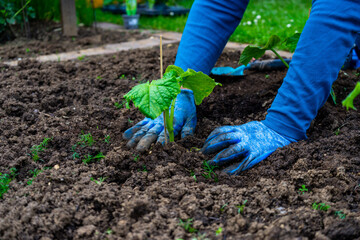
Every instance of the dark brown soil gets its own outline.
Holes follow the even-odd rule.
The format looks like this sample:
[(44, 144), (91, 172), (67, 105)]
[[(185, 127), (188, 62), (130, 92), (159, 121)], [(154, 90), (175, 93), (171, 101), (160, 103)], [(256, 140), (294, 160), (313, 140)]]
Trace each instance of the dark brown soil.
[(111, 43), (116, 43), (132, 41), (148, 38), (149, 35), (136, 30), (132, 31), (129, 30), (125, 31), (114, 31), (98, 29), (87, 27), (79, 27), (78, 33), (78, 37), (62, 37), (61, 24), (52, 22), (35, 22), (30, 25), (31, 29), (31, 35), (30, 39), (23, 37), (18, 37), (16, 40), (8, 42), (4, 44), (0, 44), (0, 60), (15, 60), (43, 55), (66, 52), (79, 50), (103, 45)]
[[(196, 151), (215, 127), (223, 125), (236, 125), (263, 119), (285, 75), (285, 71), (250, 73), (243, 78), (221, 79), (224, 87), (219, 87), (198, 108), (198, 123), (195, 136), (180, 140), (168, 146), (154, 145), (148, 153), (140, 154), (125, 147), (126, 143), (122, 138), (122, 133), (144, 117), (136, 109), (116, 108), (113, 103), (122, 101), (122, 96), (140, 81), (157, 78), (159, 74), (158, 49), (124, 52), (114, 56), (104, 56), (78, 61), (59, 63), (41, 63), (26, 61), (15, 67), (0, 66), (0, 171), (8, 174), (10, 167), (18, 168), (16, 179), (11, 182), (9, 191), (0, 202), (0, 239), (189, 239), (193, 237), (215, 239), (360, 239), (360, 157), (358, 153), (360, 145), (359, 112), (355, 111), (346, 112), (339, 103), (335, 105), (330, 98), (321, 110), (308, 131), (309, 140), (295, 143), (278, 150), (267, 159), (239, 176), (231, 177), (217, 170), (219, 182), (203, 177), (202, 162), (210, 158)], [(333, 87), (339, 102), (352, 90), (358, 78), (351, 70), (341, 74)], [(45, 151), (38, 153), (41, 160), (34, 162), (29, 154), (32, 146), (41, 142), (46, 137), (53, 138)], [(236, 65), (239, 52), (226, 52), (220, 59), (218, 65)], [(91, 146), (81, 147), (79, 135), (91, 133), (96, 142)], [(173, 63), (176, 52), (176, 46), (164, 48), (166, 65)], [(193, 219), (193, 226), (199, 233), (188, 233), (179, 224), (179, 220)], [(102, 152), (106, 158), (85, 165), (82, 161), (88, 154), (93, 156)], [(327, 212), (312, 209), (313, 202), (329, 204), (331, 208)], [(29, 186), (28, 182), (31, 178), (29, 170), (44, 169)], [(301, 194), (298, 189), (304, 184), (308, 188), (308, 192)], [(102, 177), (107, 178), (101, 184), (91, 181)], [(337, 210), (347, 215), (343, 220), (336, 214)], [(242, 213), (236, 208), (247, 200)], [(222, 232), (217, 237), (215, 231), (222, 227)], [(109, 143), (104, 142), (105, 136), (110, 136)], [(196, 180), (190, 175), (195, 172)], [(355, 106), (360, 107), (358, 99)], [(74, 151), (81, 157), (76, 158)]]

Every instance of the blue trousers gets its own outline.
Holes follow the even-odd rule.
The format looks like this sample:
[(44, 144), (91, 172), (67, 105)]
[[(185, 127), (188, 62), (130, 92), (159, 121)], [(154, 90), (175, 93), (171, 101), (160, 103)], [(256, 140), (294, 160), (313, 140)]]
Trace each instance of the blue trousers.
[[(304, 28), (291, 62), (289, 70), (267, 115), (263, 122), (266, 126), (283, 135), (297, 140), (306, 139), (306, 131), (319, 110), (327, 100), (333, 83), (337, 78), (338, 73), (355, 41), (356, 35), (360, 30), (360, 0), (314, 0), (310, 16)], [(221, 53), (230, 36), (238, 25), (248, 4), (248, 0), (195, 0), (188, 19), (178, 51), (175, 64), (185, 70), (189, 68), (209, 74), (211, 70)]]

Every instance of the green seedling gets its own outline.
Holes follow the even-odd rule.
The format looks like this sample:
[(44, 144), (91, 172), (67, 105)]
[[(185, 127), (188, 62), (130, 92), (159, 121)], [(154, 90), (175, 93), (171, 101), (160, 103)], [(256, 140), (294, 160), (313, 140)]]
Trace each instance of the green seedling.
[(354, 110), (357, 110), (354, 106), (353, 102), (356, 97), (360, 94), (360, 82), (357, 82), (357, 83), (353, 91), (342, 101), (342, 105), (347, 108), (346, 109), (346, 110), (350, 110), (348, 109), (350, 108)]
[(133, 158), (134, 162), (137, 162), (139, 158), (139, 154), (135, 155), (137, 154), (133, 154), (134, 160)]
[(325, 212), (330, 209), (330, 206), (325, 203), (316, 203), (316, 202), (312, 204), (312, 208), (315, 210), (325, 211)]
[(268, 75), (265, 75), (266, 80), (267, 79), (271, 76), (267, 74)]
[(198, 232), (197, 236), (192, 237), (191, 240), (209, 240), (211, 239), (207, 238), (206, 233), (201, 233), (203, 234), (199, 233)]
[(126, 100), (124, 100), (120, 103), (121, 102), (115, 102), (114, 105), (117, 109), (119, 109), (123, 108), (126, 104)]
[(300, 189), (299, 187), (299, 193), (301, 194), (305, 194), (303, 193), (308, 192), (308, 188), (307, 190), (306, 185), (302, 185)]
[(193, 219), (188, 219), (184, 221), (181, 219), (179, 219), (179, 226), (183, 227), (186, 232), (191, 233), (196, 233), (198, 230), (192, 227), (193, 221)]
[(335, 216), (339, 217), (341, 219), (345, 219), (346, 218), (346, 214), (341, 211), (335, 211)]
[(191, 147), (190, 150), (190, 152), (197, 152), (201, 150), (200, 148), (195, 147)]
[(26, 53), (29, 53), (30, 51), (30, 49), (28, 48), (26, 48)]
[(29, 172), (32, 176), (27, 182), (28, 185), (31, 185), (32, 184), (34, 179), (42, 172), (43, 172), (43, 170), (35, 169), (34, 170), (30, 170)]
[(132, 88), (124, 97), (127, 101), (127, 106), (129, 109), (129, 103), (132, 101), (137, 108), (147, 117), (154, 119), (163, 114), (166, 129), (170, 142), (174, 142), (174, 131), (173, 126), (175, 102), (177, 96), (181, 91), (181, 87), (182, 87), (192, 90), (194, 94), (195, 104), (198, 105), (213, 91), (214, 87), (221, 84), (216, 82), (206, 74), (189, 69), (185, 73), (181, 68), (171, 65), (166, 70), (162, 79), (156, 80), (138, 85)]
[[(275, 49), (275, 45), (276, 47), (281, 41), (280, 37), (276, 36), (277, 35), (272, 35), (264, 47), (261, 47), (247, 46), (241, 54), (239, 62), (240, 63), (247, 65), (253, 58), (257, 59), (263, 56), (267, 50), (271, 50), (284, 64), (288, 69), (290, 67), (289, 66), (287, 62), (283, 59)], [(301, 33), (295, 33), (294, 35), (290, 37), (285, 39), (282, 43), (289, 47), (291, 52), (295, 51), (298, 42), (300, 37)], [(332, 87), (330, 93), (335, 104), (336, 106), (336, 96), (334, 91)]]
[(85, 156), (86, 157), (82, 160), (84, 164), (87, 164), (96, 160), (99, 161), (104, 158), (105, 158), (105, 157), (102, 152), (98, 153), (97, 155), (93, 156), (89, 154)]
[(101, 177), (97, 180), (91, 177), (90, 180), (95, 182), (96, 184), (100, 185), (108, 178), (106, 177)]
[(2, 199), (4, 194), (8, 191), (10, 182), (15, 178), (17, 169), (15, 168), (10, 168), (10, 172), (11, 173), (7, 174), (0, 173), (0, 199)]
[(218, 177), (216, 173), (215, 174), (214, 169), (218, 166), (211, 165), (210, 166), (206, 160), (205, 161), (204, 159), (202, 168), (204, 169), (204, 173), (202, 173), (202, 176), (206, 178), (207, 179), (212, 179), (216, 182), (218, 182)]
[(106, 135), (104, 139), (104, 142), (108, 144), (110, 143), (110, 136), (108, 135)]
[(126, 0), (126, 13), (127, 15), (132, 16), (136, 14), (137, 8), (137, 1), (135, 0)]
[(84, 60), (85, 59), (85, 55), (81, 55), (83, 56), (79, 56), (76, 58), (80, 61)]
[(80, 136), (80, 141), (76, 144), (79, 145), (82, 147), (88, 146), (90, 147), (95, 143), (95, 139), (94, 141), (92, 134), (91, 136), (91, 133), (85, 134), (82, 131), (82, 134)]
[(133, 123), (133, 119), (132, 121), (129, 117), (128, 120), (128, 122), (131, 123)]
[(40, 160), (39, 153), (44, 151), (48, 145), (49, 142), (52, 141), (53, 138), (44, 138), (44, 140), (38, 145), (33, 145), (30, 150), (31, 151), (29, 155), (30, 155), (33, 160), (33, 161), (38, 162), (36, 161)]
[(125, 74), (123, 74), (118, 78), (121, 79), (125, 79), (126, 78)]
[(221, 234), (223, 230), (220, 226), (215, 232), (216, 236), (222, 235)]
[(225, 210), (225, 209), (228, 205), (228, 203), (225, 203), (225, 204), (221, 206), (220, 211), (222, 214)]
[(113, 232), (109, 227), (106, 231), (106, 234), (111, 235)]
[[(275, 49), (274, 49), (276, 45), (278, 45), (281, 41), (280, 37), (276, 36), (277, 35), (272, 35), (264, 47), (261, 47), (247, 46), (241, 54), (239, 62), (245, 65), (247, 65), (253, 58), (257, 59), (263, 56), (267, 50), (271, 50), (284, 64), (288, 69), (290, 67), (289, 66), (285, 60), (281, 57)], [(286, 39), (283, 42), (286, 46), (291, 47), (291, 51), (295, 49), (301, 33), (297, 33), (293, 35), (293, 36)]]
[(196, 182), (197, 182), (197, 178), (194, 171), (192, 169), (190, 172), (190, 176), (192, 176), (195, 181)]
[(97, 76), (96, 79), (99, 80), (104, 79), (100, 76)]
[(146, 165), (142, 165), (142, 169), (143, 167), (142, 172), (148, 172)]
[(333, 89), (334, 88), (331, 88), (330, 93), (330, 94), (335, 105), (337, 104), (336, 99), (336, 95)]
[(244, 200), (242, 204), (240, 205), (235, 206), (238, 208), (238, 214), (243, 214), (244, 212), (245, 205), (247, 202), (247, 200)]

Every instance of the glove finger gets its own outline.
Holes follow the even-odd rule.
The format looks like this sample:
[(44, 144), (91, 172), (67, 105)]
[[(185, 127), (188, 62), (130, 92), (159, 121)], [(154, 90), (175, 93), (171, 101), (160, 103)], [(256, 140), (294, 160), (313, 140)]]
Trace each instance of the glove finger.
[(158, 142), (164, 145), (165, 141), (165, 137), (164, 128), (159, 135), (159, 136), (157, 140), (157, 142)]
[(128, 140), (132, 138), (134, 134), (138, 131), (151, 120), (150, 118), (146, 118), (144, 119), (132, 127), (126, 130), (123, 134), (123, 138), (126, 140)]
[(234, 132), (237, 130), (232, 126), (221, 126), (223, 127), (219, 127), (212, 131), (210, 135), (208, 137), (205, 142), (205, 144), (210, 141), (214, 138), (221, 134), (225, 133)]
[(256, 164), (262, 161), (272, 154), (275, 150), (273, 151), (267, 152), (255, 158), (246, 165), (248, 166), (244, 166), (244, 169), (242, 171), (246, 170), (250, 168)]
[(164, 128), (163, 125), (159, 124), (157, 124), (149, 130), (144, 137), (141, 138), (136, 148), (137, 151), (143, 152), (149, 148), (152, 143), (156, 142), (157, 138), (158, 140), (159, 135)]
[(236, 159), (242, 158), (248, 155), (248, 150), (246, 147), (245, 143), (241, 143), (239, 144), (233, 145), (228, 148), (225, 149), (218, 153), (215, 157), (208, 161), (209, 164), (211, 165), (215, 165), (220, 166), (230, 162)]
[(197, 118), (195, 113), (194, 116), (193, 116), (187, 120), (185, 124), (182, 129), (181, 134), (181, 138), (185, 138), (186, 137), (194, 134), (197, 121)]
[(150, 122), (149, 122), (134, 134), (133, 136), (128, 142), (126, 146), (130, 148), (131, 148), (135, 147), (142, 137), (146, 135), (146, 133), (155, 125), (152, 121)]
[(231, 145), (238, 143), (241, 141), (240, 137), (235, 134), (237, 133), (229, 132), (231, 133), (226, 133), (220, 134), (216, 136), (211, 140), (206, 142), (201, 150), (203, 154), (211, 154), (219, 151), (230, 146)]
[(242, 161), (242, 162), (232, 165), (225, 169), (223, 171), (230, 175), (237, 175), (241, 172), (251, 168), (251, 167), (265, 159), (275, 151), (271, 151), (263, 154), (257, 157), (251, 154)]

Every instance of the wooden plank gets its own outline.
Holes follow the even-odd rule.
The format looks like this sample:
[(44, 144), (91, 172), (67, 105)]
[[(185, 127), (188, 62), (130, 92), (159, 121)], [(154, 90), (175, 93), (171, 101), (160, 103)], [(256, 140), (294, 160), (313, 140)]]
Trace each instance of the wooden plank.
[(62, 25), (63, 35), (66, 36), (77, 36), (77, 22), (76, 13), (75, 0), (61, 0), (61, 13)]

